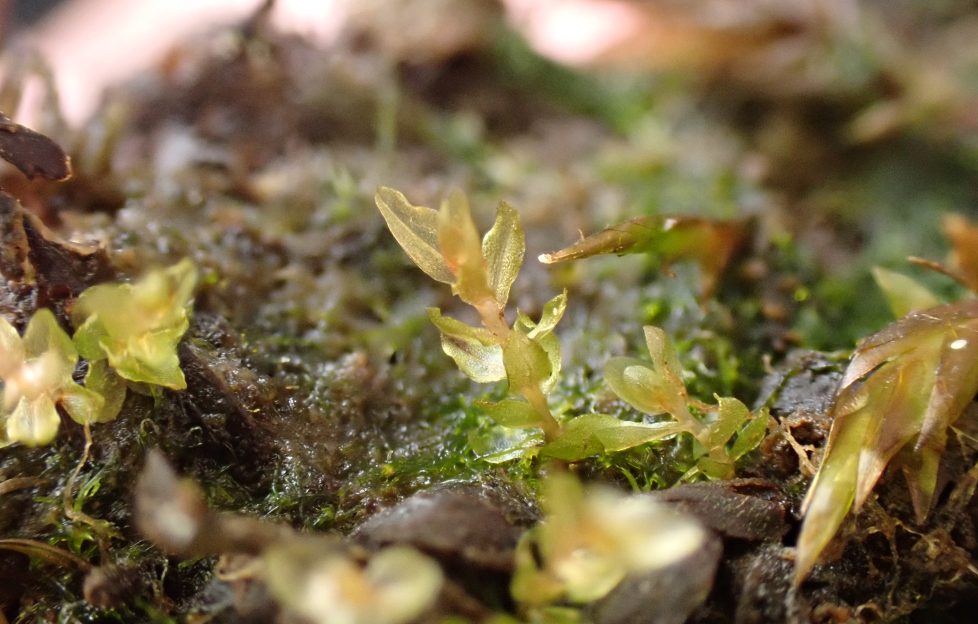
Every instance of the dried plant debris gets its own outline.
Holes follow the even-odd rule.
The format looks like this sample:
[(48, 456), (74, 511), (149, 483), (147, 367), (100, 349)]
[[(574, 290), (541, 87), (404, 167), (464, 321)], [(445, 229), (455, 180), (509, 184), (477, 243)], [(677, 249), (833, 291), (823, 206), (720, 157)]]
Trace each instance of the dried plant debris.
[(67, 180), (71, 175), (70, 159), (58, 144), (44, 135), (16, 123), (0, 111), (0, 157), (17, 167), (23, 174), (32, 179), (37, 176), (56, 181)]
[(741, 221), (722, 221), (691, 217), (671, 217), (653, 216), (636, 218), (627, 222), (611, 226), (600, 232), (588, 236), (570, 246), (554, 252), (540, 255), (539, 260), (546, 264), (586, 258), (597, 255), (608, 254), (623, 255), (637, 253), (646, 254), (667, 272), (671, 263), (690, 259), (697, 263), (701, 270), (701, 294), (707, 299), (714, 291), (724, 270), (734, 255), (745, 242), (748, 231), (746, 223)]

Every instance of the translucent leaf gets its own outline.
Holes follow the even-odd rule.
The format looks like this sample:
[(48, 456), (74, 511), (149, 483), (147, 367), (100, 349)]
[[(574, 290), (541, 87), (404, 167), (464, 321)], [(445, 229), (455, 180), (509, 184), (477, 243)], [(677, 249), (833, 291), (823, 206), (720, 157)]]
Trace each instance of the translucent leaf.
[(666, 266), (679, 260), (693, 260), (700, 265), (702, 273), (702, 288), (704, 296), (711, 294), (724, 268), (746, 238), (746, 228), (744, 223), (739, 221), (721, 221), (690, 217), (676, 217), (651, 216), (637, 218), (610, 227), (596, 234), (587, 237), (570, 246), (555, 252), (539, 256), (539, 260), (547, 264), (605, 254), (647, 253), (658, 263)]
[(469, 446), (478, 460), (493, 464), (499, 464), (529, 456), (535, 455), (538, 451), (542, 436), (538, 430), (527, 428), (514, 428), (502, 426), (495, 426), (485, 432), (474, 431), (469, 434), (468, 439)]
[(4, 318), (0, 315), (0, 377), (6, 376), (11, 371), (22, 364), (25, 358), (25, 354), (21, 338), (14, 327)]
[(520, 313), (516, 325), (516, 331), (527, 331), (527, 337), (545, 353), (549, 364), (549, 374), (540, 382), (540, 386), (545, 393), (549, 393), (557, 382), (562, 366), (560, 343), (556, 336), (551, 333), (541, 333), (536, 331), (536, 327), (529, 318)]
[(542, 505), (545, 515), (544, 520), (525, 535), (517, 549), (517, 568), (511, 587), (514, 597), (526, 604), (537, 605), (562, 599), (575, 603), (593, 602), (605, 596), (626, 576), (660, 569), (686, 559), (703, 546), (705, 531), (693, 520), (644, 496), (623, 494), (609, 488), (593, 487), (584, 490), (573, 476), (559, 472), (544, 481)]
[(622, 421), (610, 415), (596, 414), (586, 414), (573, 419), (566, 423), (559, 437), (544, 446), (540, 454), (566, 461), (577, 461), (593, 455), (624, 450), (673, 435), (682, 430), (675, 422), (647, 424)]
[(856, 486), (859, 452), (872, 416), (868, 411), (862, 410), (851, 414), (833, 441), (837, 459), (829, 460), (825, 458), (806, 496), (803, 506), (804, 520), (796, 546), (795, 575), (796, 585), (803, 580), (817, 561), (819, 556), (834, 536), (852, 505)]
[(654, 367), (658, 370), (674, 379), (682, 389), (683, 396), (685, 396), (685, 388), (682, 382), (682, 368), (672, 342), (662, 329), (654, 326), (645, 326), (643, 330)]
[(497, 402), (479, 401), (475, 404), (480, 408), (498, 424), (503, 426), (517, 428), (541, 426), (539, 414), (526, 401), (513, 398), (508, 398)]
[(504, 306), (508, 300), (510, 289), (522, 265), (525, 248), (525, 238), (518, 214), (514, 208), (505, 202), (500, 202), (497, 210), (494, 224), (484, 238), (482, 244), (482, 250), (487, 266), (489, 284), (500, 307)]
[(313, 624), (406, 624), (414, 620), (430, 607), (441, 590), (443, 578), (440, 566), (431, 559), (409, 547), (395, 546), (383, 549), (371, 555), (365, 566), (336, 547), (294, 538), (276, 542), (265, 551), (261, 568), (271, 593), (290, 612)]
[(100, 417), (105, 401), (101, 394), (91, 389), (73, 383), (63, 388), (59, 398), (59, 402), (71, 418), (80, 424), (98, 422), (103, 422)]
[(73, 342), (79, 354), (87, 360), (91, 362), (106, 358), (106, 352), (102, 349), (102, 344), (110, 340), (104, 325), (98, 316), (92, 315), (77, 328), (73, 337)]
[(544, 306), (539, 323), (536, 323), (529, 332), (528, 335), (532, 338), (551, 333), (562, 318), (567, 306), (567, 292), (565, 288), (562, 293), (554, 297)]
[(97, 415), (93, 418), (91, 422), (108, 422), (114, 420), (120, 412), (127, 393), (127, 386), (124, 380), (108, 366), (107, 361), (103, 359), (95, 362), (90, 362), (88, 371), (85, 378), (85, 387), (102, 396), (103, 404)]
[(50, 309), (43, 308), (34, 313), (27, 325), (23, 338), (24, 351), (28, 359), (47, 353), (56, 354), (62, 367), (70, 373), (78, 359), (78, 354), (71, 340), (58, 323)]
[(441, 331), (441, 342), (443, 351), (454, 360), (459, 369), (472, 380), (481, 383), (490, 383), (504, 379), (506, 375), (503, 359), (503, 350), (494, 337), (487, 329), (473, 327), (452, 318), (443, 316), (438, 308), (428, 308), (429, 319)]
[(402, 248), (418, 267), (433, 279), (440, 282), (451, 284), (455, 282), (455, 276), (444, 259), (440, 250), (438, 240), (438, 212), (430, 208), (410, 204), (403, 194), (391, 188), (381, 187), (375, 195), (375, 202), (393, 235)]
[(197, 270), (192, 261), (185, 258), (174, 265), (149, 272), (134, 283), (100, 284), (87, 289), (79, 296), (72, 308), (72, 321), (77, 328), (94, 317), (101, 321), (103, 331), (112, 337), (113, 341), (124, 342), (133, 336), (182, 326), (186, 327), (187, 311), (197, 280)]
[(913, 311), (926, 309), (940, 304), (940, 300), (923, 285), (912, 278), (908, 276), (879, 267), (874, 267), (872, 271), (875, 280), (882, 291), (894, 316), (900, 318)]
[[(507, 378), (512, 392), (517, 393), (522, 393), (524, 389), (542, 387), (551, 377), (553, 370), (551, 363), (552, 355), (540, 344), (518, 330), (510, 331), (503, 348), (503, 361)], [(559, 347), (557, 356), (559, 359)]]
[(731, 460), (736, 461), (759, 445), (766, 435), (769, 418), (768, 410), (765, 407), (754, 414), (750, 421), (745, 424), (738, 433), (736, 439), (731, 447), (729, 454)]
[(22, 397), (11, 414), (6, 419), (6, 438), (8, 442), (19, 442), (27, 446), (39, 446), (49, 444), (54, 438), (58, 430), (60, 422), (54, 403), (47, 394), (42, 394), (32, 399)]
[(978, 391), (978, 301), (971, 300), (912, 312), (860, 343), (843, 377), (832, 409), (833, 423), (824, 457), (803, 506), (806, 515), (798, 544), (797, 583), (804, 578), (852, 506), (857, 512), (890, 462), (899, 461), (910, 486), (915, 515), (921, 521), (926, 517), (936, 490), (937, 469), (948, 431)]
[(478, 307), (488, 299), (495, 301), (496, 297), (490, 288), (486, 264), (479, 235), (471, 216), (468, 202), (464, 194), (459, 191), (453, 191), (442, 203), (438, 216), (438, 243), (444, 260), (455, 277), (452, 287), (453, 293), (469, 304)]
[(708, 436), (710, 450), (723, 448), (734, 434), (751, 416), (749, 409), (737, 399), (728, 397), (718, 397), (717, 419), (709, 425)]
[(638, 410), (651, 415), (655, 415), (686, 410), (686, 398), (674, 378), (652, 368), (645, 362), (635, 358), (617, 357), (609, 359), (604, 368), (605, 380), (615, 394)]
[(697, 461), (695, 470), (712, 479), (729, 479), (733, 477), (734, 472), (732, 463), (724, 461), (719, 461), (710, 457), (702, 457)]
[(108, 362), (119, 375), (129, 381), (146, 383), (170, 388), (176, 390), (186, 389), (186, 382), (180, 364), (176, 349), (180, 338), (186, 330), (186, 326), (131, 337), (125, 344), (124, 348), (102, 342), (103, 349), (108, 353)]
[(683, 431), (682, 427), (672, 422), (650, 423), (638, 423), (619, 421), (618, 426), (599, 429), (594, 432), (595, 437), (600, 441), (606, 452), (614, 452), (624, 450), (674, 435)]

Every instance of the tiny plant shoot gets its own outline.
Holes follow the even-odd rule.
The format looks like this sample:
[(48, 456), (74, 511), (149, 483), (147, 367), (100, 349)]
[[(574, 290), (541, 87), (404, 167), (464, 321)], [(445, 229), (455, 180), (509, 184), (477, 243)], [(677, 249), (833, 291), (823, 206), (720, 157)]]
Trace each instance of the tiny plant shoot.
[(566, 309), (566, 292), (555, 297), (545, 305), (541, 318), (536, 322), (520, 312), (511, 327), (505, 319), (505, 310), (511, 287), (521, 267), (525, 250), (524, 233), (517, 213), (508, 203), (499, 202), (493, 227), (480, 239), (465, 196), (456, 191), (443, 201), (440, 210), (410, 204), (402, 193), (383, 186), (376, 194), (376, 203), (394, 237), (414, 263), (433, 279), (450, 285), (453, 293), (476, 310), (482, 327), (475, 327), (443, 315), (437, 307), (428, 309), (429, 317), (441, 333), (442, 348), (468, 377), (480, 383), (489, 383), (507, 379), (511, 397), (487, 407), (496, 420), (509, 426), (536, 426), (542, 429), (547, 440), (554, 440), (561, 430), (547, 403), (547, 395), (557, 380), (561, 364), (559, 344), (552, 332)]
[(480, 402), (481, 408), (500, 425), (507, 427), (538, 427), (544, 431), (545, 444), (539, 449), (540, 456), (571, 462), (598, 454), (620, 451), (687, 432), (696, 439), (697, 461), (690, 476), (698, 474), (714, 478), (732, 476), (734, 462), (757, 445), (765, 433), (768, 417), (764, 410), (753, 413), (737, 399), (719, 398), (716, 408), (688, 398), (676, 352), (661, 328), (646, 327), (646, 338), (652, 358), (651, 364), (633, 358), (613, 358), (604, 372), (610, 387), (633, 407), (653, 417), (672, 416), (658, 422), (627, 422), (607, 414), (585, 414), (559, 422), (551, 412), (546, 398), (557, 381), (561, 365), (559, 344), (553, 330), (564, 314), (567, 302), (566, 291), (546, 303), (538, 322), (517, 311), (512, 326), (504, 318), (509, 291), (522, 264), (525, 247), (523, 231), (516, 211), (503, 201), (498, 205), (494, 227), (480, 240), (463, 194), (450, 194), (439, 211), (410, 204), (402, 194), (390, 188), (380, 188), (375, 200), (392, 233), (410, 258), (431, 278), (451, 285), (454, 294), (476, 309), (482, 322), (479, 328), (445, 316), (436, 308), (428, 309), (429, 317), (440, 331), (442, 348), (468, 377), (483, 384), (507, 379), (511, 396), (497, 402)]
[[(124, 401), (128, 382), (151, 388), (158, 386), (179, 390), (186, 387), (177, 354), (177, 344), (187, 329), (190, 305), (196, 280), (196, 268), (188, 259), (171, 267), (151, 272), (133, 284), (101, 284), (85, 290), (72, 306), (72, 320), (78, 328), (71, 339), (49, 309), (40, 309), (30, 318), (22, 338), (6, 319), (0, 317), (0, 378), (3, 382), (0, 410), (0, 447), (17, 442), (30, 446), (46, 445), (55, 438), (60, 421), (57, 411), (58, 405), (76, 422), (84, 425), (115, 420)], [(88, 367), (83, 386), (72, 380), (79, 355), (87, 361)]]

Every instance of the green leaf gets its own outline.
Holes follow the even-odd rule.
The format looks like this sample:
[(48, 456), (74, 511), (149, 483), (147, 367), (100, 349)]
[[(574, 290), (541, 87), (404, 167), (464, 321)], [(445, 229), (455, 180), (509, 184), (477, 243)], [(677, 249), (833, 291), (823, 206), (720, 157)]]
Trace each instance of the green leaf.
[(477, 401), (476, 405), (480, 408), (498, 424), (507, 427), (520, 428), (541, 426), (540, 416), (529, 403), (523, 400), (514, 398), (508, 398), (497, 402)]
[(681, 389), (681, 393), (685, 398), (686, 394), (685, 386), (682, 382), (682, 368), (675, 348), (668, 336), (662, 329), (654, 326), (645, 326), (643, 330), (654, 367), (664, 375), (672, 378)]
[(895, 317), (900, 318), (913, 311), (925, 309), (940, 305), (940, 300), (928, 289), (922, 284), (911, 277), (880, 267), (874, 267), (871, 272), (877, 284), (883, 292), (889, 306)]
[(605, 428), (599, 428), (593, 433), (604, 448), (605, 452), (613, 452), (625, 450), (680, 433), (683, 429), (676, 423), (672, 422), (650, 423), (638, 423), (619, 421), (617, 425)]
[(510, 289), (517, 276), (522, 264), (525, 251), (525, 237), (517, 211), (505, 201), (498, 205), (494, 224), (482, 241), (482, 252), (487, 265), (489, 284), (500, 307), (504, 306), (508, 300)]
[(57, 432), (60, 422), (54, 403), (47, 394), (42, 394), (33, 399), (22, 397), (6, 421), (6, 440), (4, 445), (11, 442), (19, 442), (27, 446), (40, 446), (48, 444), (53, 440)]
[(491, 332), (483, 328), (472, 327), (455, 319), (443, 316), (438, 308), (428, 308), (429, 319), (441, 331), (441, 342), (443, 351), (456, 362), (459, 369), (472, 380), (481, 383), (490, 383), (506, 378), (502, 349)]
[(186, 329), (186, 326), (131, 337), (125, 344), (124, 348), (103, 344), (103, 348), (108, 354), (109, 363), (121, 377), (130, 381), (146, 383), (165, 387), (176, 390), (186, 389), (186, 382), (180, 364), (176, 349), (179, 341)]
[(442, 203), (438, 216), (438, 243), (443, 257), (455, 278), (452, 288), (453, 293), (469, 304), (478, 307), (488, 300), (495, 301), (495, 296), (489, 285), (486, 264), (479, 235), (471, 216), (468, 202), (464, 194), (459, 191), (453, 191)]
[(105, 403), (103, 396), (94, 390), (72, 383), (62, 389), (59, 400), (61, 405), (72, 419), (80, 424), (102, 422), (99, 418)]
[(609, 359), (604, 368), (605, 380), (616, 395), (636, 409), (650, 415), (658, 415), (664, 413), (674, 414), (679, 411), (686, 410), (686, 397), (677, 384), (675, 378), (652, 368), (645, 362), (635, 358), (617, 357)]
[(103, 359), (95, 362), (89, 362), (89, 368), (85, 378), (85, 387), (102, 396), (103, 404), (97, 415), (93, 418), (91, 422), (108, 422), (114, 420), (118, 415), (124, 402), (127, 391), (126, 382), (114, 371), (108, 365), (107, 361)]
[(539, 323), (534, 324), (528, 333), (529, 337), (534, 338), (550, 334), (554, 329), (561, 319), (566, 309), (567, 303), (567, 291), (565, 288), (562, 293), (554, 297), (544, 306)]
[(769, 414), (766, 408), (763, 408), (756, 413), (752, 417), (739, 431), (729, 453), (731, 460), (736, 461), (758, 446), (767, 434), (767, 429), (769, 418)]
[(502, 426), (495, 426), (485, 432), (477, 431), (470, 432), (468, 436), (469, 447), (480, 461), (484, 461), (491, 464), (499, 464), (525, 457), (532, 456), (538, 452), (542, 436), (538, 430), (525, 428), (513, 428)]
[(805, 518), (798, 538), (795, 565), (795, 583), (800, 583), (808, 574), (822, 552), (834, 536), (852, 505), (856, 486), (859, 451), (872, 417), (868, 410), (858, 410), (847, 417), (846, 426), (840, 428), (833, 441), (835, 452), (831, 461), (826, 457), (809, 489), (802, 507)]
[(403, 194), (391, 188), (381, 187), (375, 195), (375, 202), (393, 235), (402, 248), (418, 267), (433, 279), (443, 283), (452, 284), (457, 280), (441, 253), (438, 240), (438, 212), (430, 208), (410, 204)]
[(718, 397), (717, 419), (709, 425), (708, 434), (710, 450), (723, 448), (741, 426), (750, 419), (751, 415), (747, 407), (737, 399), (728, 397)]
[(541, 450), (542, 455), (566, 461), (578, 461), (587, 457), (607, 452), (620, 451), (679, 433), (682, 429), (673, 422), (648, 424), (622, 421), (610, 415), (596, 414), (585, 414), (567, 422), (563, 428), (559, 437), (544, 446)]
[(552, 354), (537, 342), (531, 339), (520, 330), (510, 331), (502, 350), (502, 354), (506, 377), (510, 385), (511, 392), (522, 394), (525, 389), (539, 388), (550, 379), (553, 369), (551, 363)]
[(732, 463), (717, 460), (710, 457), (701, 457), (696, 464), (696, 470), (711, 479), (729, 479), (733, 477), (734, 472)]
[(110, 341), (109, 336), (100, 318), (95, 314), (86, 319), (74, 333), (73, 342), (79, 354), (87, 360), (93, 362), (106, 358), (107, 354), (101, 345)]

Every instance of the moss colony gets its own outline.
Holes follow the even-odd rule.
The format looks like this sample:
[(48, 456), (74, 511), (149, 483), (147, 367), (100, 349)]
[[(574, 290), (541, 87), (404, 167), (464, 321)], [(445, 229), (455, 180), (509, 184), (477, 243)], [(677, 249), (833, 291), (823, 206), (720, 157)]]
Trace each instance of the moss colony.
[[(975, 14), (962, 3), (751, 6), (736, 23), (717, 19), (710, 6), (637, 5), (650, 24), (665, 19), (681, 37), (662, 39), (655, 56), (638, 40), (617, 51), (629, 68), (578, 73), (539, 57), (511, 30), (494, 1), (457, 0), (441, 3), (370, 3), (328, 50), (270, 28), (265, 9), (235, 28), (179, 44), (158, 69), (108, 93), (98, 113), (80, 129), (65, 125), (49, 88), (37, 129), (0, 118), (0, 155), (14, 166), (0, 171), (0, 379), (0, 622), (555, 623), (956, 622), (978, 608), (977, 443), (978, 226), (966, 216), (976, 206)], [(27, 81), (51, 84), (43, 65), (12, 53), (0, 103), (11, 114)]]

